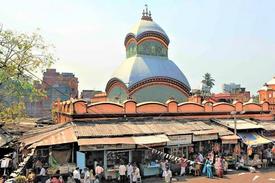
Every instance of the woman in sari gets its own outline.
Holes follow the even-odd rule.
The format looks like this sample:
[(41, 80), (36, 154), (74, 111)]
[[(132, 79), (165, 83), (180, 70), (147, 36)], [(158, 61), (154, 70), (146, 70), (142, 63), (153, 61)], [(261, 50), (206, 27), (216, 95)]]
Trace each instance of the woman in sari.
[(212, 167), (212, 163), (209, 159), (208, 157), (205, 162), (204, 168), (203, 169), (203, 173), (207, 173), (206, 174), (208, 178), (213, 178)]
[(217, 160), (216, 164), (214, 165), (216, 165), (215, 170), (216, 168), (216, 175), (221, 178), (223, 177), (223, 162), (221, 157), (218, 157)]

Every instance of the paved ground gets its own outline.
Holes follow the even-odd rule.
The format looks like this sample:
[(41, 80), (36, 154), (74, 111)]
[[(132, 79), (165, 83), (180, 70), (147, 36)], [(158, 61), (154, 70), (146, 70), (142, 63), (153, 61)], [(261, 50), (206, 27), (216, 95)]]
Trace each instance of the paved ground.
[[(235, 171), (235, 172), (225, 175), (224, 178), (220, 178), (214, 177), (213, 179), (209, 179), (204, 176), (197, 177), (189, 176), (185, 177), (187, 178), (178, 177), (174, 177), (178, 180), (173, 181), (179, 183), (275, 183), (275, 167), (271, 169), (259, 171), (255, 173)], [(165, 182), (160, 178), (150, 178), (143, 180), (143, 183), (160, 183)]]

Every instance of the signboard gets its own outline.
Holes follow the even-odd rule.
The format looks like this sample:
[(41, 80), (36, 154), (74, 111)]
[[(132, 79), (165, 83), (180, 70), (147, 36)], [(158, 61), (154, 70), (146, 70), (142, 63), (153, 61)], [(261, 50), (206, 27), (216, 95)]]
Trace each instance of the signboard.
[(80, 146), (80, 150), (83, 151), (95, 151), (102, 150), (121, 149), (134, 149), (135, 147), (135, 145), (121, 144), (115, 144), (111, 145), (92, 145)]
[(192, 144), (192, 135), (175, 135), (171, 136), (168, 136), (168, 137), (170, 141), (167, 142), (167, 145), (179, 145), (188, 144)]
[(222, 140), (222, 144), (237, 144), (238, 142), (238, 140), (236, 139), (225, 139), (227, 140), (223, 139)]
[(85, 166), (86, 168), (85, 163), (85, 153), (84, 153), (77, 151), (76, 157), (77, 159), (76, 158), (77, 167), (78, 167), (83, 170), (84, 170)]
[(194, 143), (196, 141), (203, 141), (210, 140), (214, 140), (218, 139), (218, 135), (216, 134), (204, 134), (202, 135), (193, 135), (193, 139)]

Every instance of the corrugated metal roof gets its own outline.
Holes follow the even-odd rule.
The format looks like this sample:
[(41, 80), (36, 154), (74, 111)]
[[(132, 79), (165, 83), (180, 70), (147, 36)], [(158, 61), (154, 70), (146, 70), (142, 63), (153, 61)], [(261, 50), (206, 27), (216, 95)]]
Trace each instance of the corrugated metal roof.
[(5, 145), (11, 141), (12, 141), (13, 137), (7, 132), (3, 129), (1, 127), (0, 129), (0, 147), (4, 146)]
[[(257, 123), (249, 120), (237, 119), (236, 121), (237, 125), (236, 126), (237, 130), (255, 129), (263, 129), (263, 126), (259, 124), (255, 124)], [(219, 124), (231, 129), (234, 129), (234, 120), (232, 119), (220, 119), (218, 120), (214, 120)]]
[[(190, 122), (174, 120), (159, 120), (151, 119), (153, 120), (137, 121), (121, 121), (108, 121), (86, 122), (77, 122), (69, 123), (65, 125), (59, 125), (43, 129), (37, 130), (33, 132), (29, 132), (28, 135), (23, 137), (20, 141), (28, 145), (35, 144), (31, 147), (42, 146), (75, 142), (79, 139), (86, 139), (84, 140), (80, 140), (81, 143), (98, 143), (105, 139), (107, 144), (108, 139), (113, 139), (108, 142), (117, 143), (122, 141), (122, 139), (127, 140), (128, 137), (124, 136), (137, 136), (152, 135), (151, 141), (153, 141), (153, 137), (160, 135), (176, 135), (191, 134), (200, 135), (217, 133), (221, 136), (234, 134), (226, 128), (213, 123), (202, 121), (192, 121)], [(94, 139), (99, 137), (105, 137), (95, 141), (87, 139), (89, 138)]]
[(262, 125), (264, 130), (269, 131), (275, 131), (275, 122), (274, 121), (270, 122), (272, 121), (268, 122), (259, 122), (260, 125)]
[(77, 142), (77, 138), (74, 132), (74, 131), (73, 127), (67, 127), (57, 132), (57, 131), (52, 134), (51, 134), (37, 142), (32, 145), (31, 147), (44, 146), (52, 145), (63, 144), (75, 142)]

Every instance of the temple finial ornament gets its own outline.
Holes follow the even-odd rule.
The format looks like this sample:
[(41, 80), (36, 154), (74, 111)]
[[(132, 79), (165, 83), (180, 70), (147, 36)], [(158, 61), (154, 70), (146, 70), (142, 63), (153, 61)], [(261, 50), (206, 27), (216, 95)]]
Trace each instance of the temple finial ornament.
[(142, 16), (142, 20), (152, 21), (151, 12), (152, 11), (148, 11), (148, 6), (149, 5), (145, 4), (145, 9), (143, 9)]

